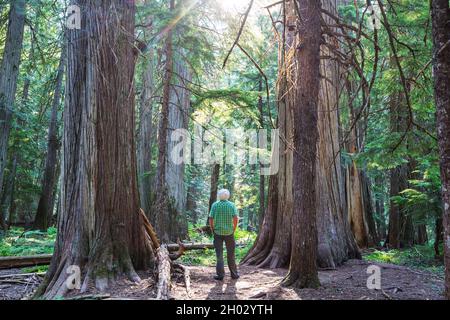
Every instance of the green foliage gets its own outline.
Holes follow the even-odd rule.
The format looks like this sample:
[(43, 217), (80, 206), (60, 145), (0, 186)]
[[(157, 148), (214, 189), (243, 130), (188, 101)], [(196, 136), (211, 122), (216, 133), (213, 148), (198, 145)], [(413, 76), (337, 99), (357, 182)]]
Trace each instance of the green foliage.
[(44, 265), (40, 266), (26, 267), (21, 269), (21, 272), (26, 273), (40, 273), (47, 272), (49, 267), (48, 265)]
[[(195, 265), (214, 266), (216, 262), (216, 258), (214, 249), (207, 249), (205, 250), (196, 250), (188, 251), (180, 258), (183, 263), (187, 265)], [(245, 256), (245, 255), (251, 247), (253, 243), (256, 238), (256, 233), (243, 230), (237, 228), (235, 235), (236, 242), (237, 244), (235, 254), (237, 263)], [(195, 231), (195, 228), (200, 227), (189, 224), (189, 236), (191, 241), (195, 242), (208, 243), (212, 243), (213, 238)], [(224, 257), (226, 260), (226, 250), (224, 247)]]
[(435, 254), (433, 246), (429, 244), (424, 245), (417, 245), (411, 248), (405, 249), (394, 249), (386, 251), (377, 250), (363, 255), (364, 260), (401, 265), (425, 270), (440, 274), (444, 274), (444, 269), (442, 261), (435, 258)]
[(35, 231), (24, 231), (23, 228), (18, 228), (14, 227), (9, 230), (4, 238), (0, 242), (0, 256), (21, 256), (43, 254), (49, 254), (53, 253), (54, 242), (56, 238), (56, 228), (52, 227), (47, 230), (47, 232)]
[(434, 220), (442, 215), (441, 196), (441, 188), (440, 173), (436, 158), (433, 163), (427, 159), (420, 159), (422, 160), (415, 171), (411, 173), (417, 176), (417, 179), (409, 179), (409, 188), (408, 188), (400, 192), (401, 193), (397, 196), (391, 198), (396, 203), (403, 206), (406, 213), (413, 216), (413, 221), (417, 224), (425, 224), (429, 222), (434, 225)]

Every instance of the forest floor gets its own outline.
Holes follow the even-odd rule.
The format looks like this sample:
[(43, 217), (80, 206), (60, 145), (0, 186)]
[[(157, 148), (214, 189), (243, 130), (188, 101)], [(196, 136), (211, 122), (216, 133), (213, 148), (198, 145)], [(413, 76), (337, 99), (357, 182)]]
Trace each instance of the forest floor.
[[(258, 269), (254, 267), (240, 266), (241, 277), (237, 281), (227, 277), (222, 281), (217, 281), (212, 278), (215, 273), (215, 267), (191, 267), (191, 299), (213, 299), (218, 300), (227, 299), (232, 300), (236, 299), (243, 300), (247, 299), (318, 300), (324, 299), (329, 300), (356, 300), (389, 299), (398, 300), (413, 299), (430, 300), (443, 299), (442, 293), (444, 288), (443, 278), (430, 272), (415, 270), (407, 267), (390, 264), (369, 262), (361, 260), (351, 260), (334, 270), (324, 270), (319, 272), (321, 287), (317, 289), (298, 289), (284, 288), (278, 285), (288, 270), (282, 269)], [(368, 276), (367, 267), (372, 264), (381, 266), (381, 284), (382, 290), (369, 290), (366, 285)], [(173, 290), (175, 299), (187, 299), (186, 291), (183, 285), (177, 285)]]
[[(443, 278), (433, 273), (403, 266), (359, 260), (351, 260), (334, 270), (324, 270), (319, 273), (321, 285), (320, 289), (304, 289), (300, 290), (280, 287), (279, 284), (286, 273), (286, 269), (258, 269), (254, 267), (240, 266), (241, 279), (233, 280), (227, 275), (223, 281), (214, 281), (215, 268), (211, 266), (190, 266), (191, 283), (189, 297), (182, 277), (173, 278), (172, 295), (174, 299), (196, 299), (203, 300), (207, 299), (222, 300), (270, 299), (303, 300), (379, 300), (403, 300), (410, 299), (433, 300), (443, 299), (442, 293), (444, 286)], [(155, 285), (152, 274), (148, 273), (140, 273), (142, 280), (138, 285), (126, 280), (120, 280), (109, 290), (107, 295), (96, 297), (112, 299), (155, 299)], [(0, 283), (0, 299), (20, 299), (31, 293), (38, 284), (37, 277), (30, 277), (18, 283)], [(367, 267), (372, 264), (381, 266), (381, 282), (382, 290), (369, 290), (366, 285), (368, 276)], [(5, 274), (20, 273), (20, 269), (11, 269), (7, 270), (0, 270), (0, 277)], [(88, 293), (92, 296), (100, 294), (94, 290)], [(68, 297), (72, 298), (83, 298), (81, 297)]]

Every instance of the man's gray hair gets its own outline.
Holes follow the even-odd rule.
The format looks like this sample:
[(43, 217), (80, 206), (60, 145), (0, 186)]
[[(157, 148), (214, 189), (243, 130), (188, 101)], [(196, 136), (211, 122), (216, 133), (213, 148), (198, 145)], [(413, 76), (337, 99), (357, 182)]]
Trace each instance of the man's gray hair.
[(230, 191), (226, 189), (222, 189), (218, 191), (218, 196), (219, 200), (228, 200), (230, 197)]

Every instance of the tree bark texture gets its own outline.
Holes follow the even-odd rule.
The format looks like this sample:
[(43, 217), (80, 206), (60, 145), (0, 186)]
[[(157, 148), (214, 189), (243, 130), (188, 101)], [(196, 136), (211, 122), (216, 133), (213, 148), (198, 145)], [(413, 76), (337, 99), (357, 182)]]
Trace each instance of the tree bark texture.
[(82, 29), (67, 31), (67, 57), (66, 96), (65, 100), (60, 212), (58, 219), (58, 231), (53, 258), (45, 279), (37, 295), (41, 294), (50, 299), (67, 293), (67, 268), (72, 265), (80, 266), (83, 278), (81, 291), (86, 291), (92, 279), (99, 290), (105, 290), (116, 275), (124, 274), (134, 281), (140, 280), (135, 270), (152, 267), (154, 259), (152, 245), (147, 239), (139, 207), (135, 145), (134, 93), (133, 80), (135, 66), (134, 35), (135, 5), (129, 1), (117, 0), (101, 2), (90, 0), (72, 0), (70, 4), (82, 7)]
[(58, 131), (58, 110), (61, 98), (61, 93), (65, 63), (65, 50), (63, 47), (61, 54), (61, 56), (57, 73), (54, 93), (48, 132), (47, 151), (42, 186), (42, 191), (40, 197), (33, 227), (34, 230), (46, 230), (50, 226), (51, 218), (53, 214), (55, 186), (57, 178), (57, 158), (59, 146)]
[(5, 46), (0, 67), (0, 189), (3, 185), (4, 170), (7, 163), (8, 143), (10, 134), (13, 108), (17, 86), (20, 62), (22, 50), (26, 10), (26, 0), (11, 0), (8, 21), (8, 27)]
[(433, 52), (433, 71), (435, 82), (435, 97), (437, 112), (437, 127), (439, 143), (442, 187), (443, 219), (444, 233), (445, 282), (446, 286), (445, 293), (447, 298), (450, 299), (450, 43), (450, 12), (448, 0), (432, 0), (431, 5), (432, 24), (434, 49)]
[(150, 175), (152, 155), (153, 127), (153, 101), (152, 97), (154, 93), (153, 74), (154, 54), (151, 48), (144, 56), (144, 69), (142, 75), (142, 91), (140, 96), (139, 115), (138, 149), (138, 165), (139, 187), (141, 207), (148, 216), (150, 216), (151, 200), (151, 192), (152, 180)]
[(314, 288), (320, 286), (317, 264), (317, 248), (318, 244), (316, 223), (318, 207), (316, 203), (316, 193), (321, 194), (316, 183), (317, 176), (316, 165), (317, 145), (319, 140), (318, 127), (318, 113), (320, 78), (321, 6), (319, 2), (312, 0), (299, 0), (298, 5), (301, 9), (298, 26), (299, 42), (295, 55), (297, 66), (297, 85), (295, 89), (295, 103), (292, 109), (294, 123), (293, 152), (293, 199), (294, 203), (292, 216), (291, 231), (292, 242), (290, 263), (288, 274), (283, 281), (283, 285), (292, 285), (298, 288)]
[[(319, 267), (329, 267), (333, 268), (350, 258), (360, 257), (359, 251), (349, 226), (347, 218), (347, 210), (345, 200), (345, 189), (340, 159), (335, 156), (339, 149), (337, 99), (339, 72), (337, 65), (333, 60), (322, 59), (319, 72), (332, 81), (320, 80), (318, 111), (318, 133), (316, 175), (316, 189), (321, 191), (316, 193), (317, 251), (317, 262)], [(295, 36), (296, 24), (296, 14), (293, 4), (290, 0), (286, 5), (286, 17), (285, 44), (280, 46), (279, 83), (277, 90), (278, 118), (278, 125), (280, 132), (279, 173), (275, 176), (271, 176), (269, 181), (268, 200), (265, 216), (260, 233), (254, 245), (242, 262), (269, 268), (284, 267), (288, 266), (291, 259), (291, 221), (294, 204), (298, 205), (294, 200), (292, 189), (293, 178), (292, 169), (293, 154), (292, 149), (294, 120), (292, 113), (296, 105), (294, 92), (290, 89), (295, 82), (296, 66), (293, 59), (297, 40)], [(335, 10), (327, 0), (323, 7), (328, 10)], [(322, 55), (326, 56), (332, 54), (322, 45)]]

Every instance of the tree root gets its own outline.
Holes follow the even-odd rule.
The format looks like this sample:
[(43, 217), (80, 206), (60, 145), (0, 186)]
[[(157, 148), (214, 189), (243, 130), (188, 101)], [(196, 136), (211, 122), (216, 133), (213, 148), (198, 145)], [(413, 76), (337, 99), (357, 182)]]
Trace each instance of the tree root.
[(263, 248), (263, 249), (257, 252), (251, 254), (246, 257), (241, 263), (241, 264), (246, 265), (258, 265), (262, 263), (267, 256), (270, 250), (271, 249), (267, 249)]
[[(112, 247), (91, 257), (87, 263), (80, 263), (80, 261), (69, 261), (65, 255), (57, 262), (57, 266), (50, 265), (50, 269), (33, 298), (42, 297), (48, 299), (52, 299), (66, 296), (70, 290), (67, 283), (68, 275), (65, 270), (71, 265), (77, 265), (82, 268), (83, 280), (78, 292), (82, 294), (88, 292), (89, 288), (89, 284), (93, 282), (95, 286), (100, 292), (104, 293), (115, 279), (117, 274), (121, 274), (125, 275), (132, 281), (137, 283), (141, 281), (140, 277), (135, 270), (133, 263), (127, 249)], [(161, 245), (154, 229), (141, 208), (139, 213), (145, 232), (145, 240), (151, 251), (156, 256), (158, 273), (157, 292), (157, 299), (170, 299), (172, 260), (175, 260), (182, 256), (186, 250), (186, 246), (190, 246), (195, 249), (199, 249), (203, 248), (204, 244), (196, 244), (186, 245), (178, 240), (176, 247), (172, 246), (170, 250), (179, 250), (170, 254), (167, 245)], [(175, 264), (177, 268), (181, 269), (185, 280), (187, 294), (190, 296), (190, 274), (188, 268), (179, 264)]]
[(287, 263), (286, 258), (281, 255), (277, 253), (276, 253), (272, 250), (268, 256), (259, 264), (256, 266), (259, 268), (266, 268), (270, 269), (281, 268), (286, 267)]
[(295, 272), (289, 272), (286, 276), (281, 282), (281, 286), (286, 287), (292, 287), (300, 289), (307, 288), (312, 288), (316, 289), (320, 286), (320, 282), (317, 276), (315, 277), (310, 277), (304, 276)]

